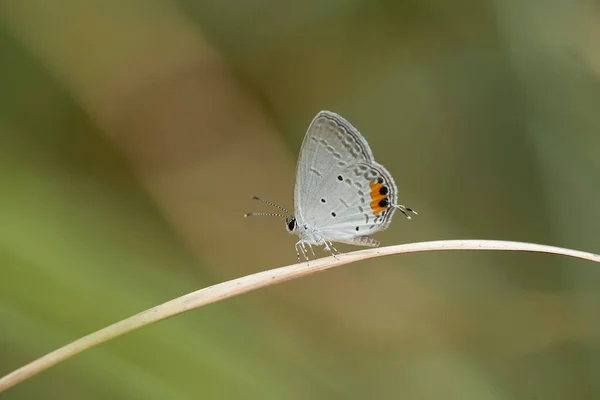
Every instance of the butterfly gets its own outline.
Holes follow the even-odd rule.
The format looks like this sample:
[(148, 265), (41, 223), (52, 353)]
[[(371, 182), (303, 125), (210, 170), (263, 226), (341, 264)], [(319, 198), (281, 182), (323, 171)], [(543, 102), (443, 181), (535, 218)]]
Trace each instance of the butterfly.
[(385, 167), (375, 161), (373, 154), (366, 140), (356, 128), (336, 113), (329, 111), (321, 111), (313, 119), (304, 138), (298, 159), (294, 195), (294, 214), (270, 201), (255, 196), (253, 198), (277, 208), (285, 213), (248, 213), (244, 216), (276, 216), (284, 218), (287, 231), (296, 234), (300, 239), (295, 245), (298, 261), (301, 253), (308, 260), (307, 246), (316, 258), (312, 245), (321, 245), (335, 257), (340, 252), (334, 247), (333, 242), (372, 247), (378, 246), (380, 242), (368, 236), (388, 228), (396, 209), (410, 219), (409, 213), (417, 214), (413, 209), (397, 204), (397, 187), (391, 175)]

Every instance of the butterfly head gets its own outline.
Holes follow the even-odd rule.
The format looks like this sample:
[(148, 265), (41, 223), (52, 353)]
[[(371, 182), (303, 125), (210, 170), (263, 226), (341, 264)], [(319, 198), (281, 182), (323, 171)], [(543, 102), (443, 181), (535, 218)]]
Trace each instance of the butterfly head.
[(286, 226), (286, 230), (290, 233), (294, 233), (294, 230), (295, 232), (297, 226), (297, 222), (296, 218), (292, 217), (286, 217), (285, 220)]

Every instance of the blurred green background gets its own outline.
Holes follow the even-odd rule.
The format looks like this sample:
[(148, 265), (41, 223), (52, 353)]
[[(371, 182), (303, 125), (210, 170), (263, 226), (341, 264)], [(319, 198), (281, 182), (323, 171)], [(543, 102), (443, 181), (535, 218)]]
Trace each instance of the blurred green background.
[[(410, 222), (397, 215), (390, 229), (376, 236), (385, 245), (427, 240), (473, 238), (520, 240), (600, 252), (600, 3), (590, 0), (455, 0), (310, 0), (291, 2), (268, 0), (158, 1), (2, 0), (0, 12), (0, 375), (99, 328), (187, 292), (243, 275), (296, 262), (295, 242), (278, 219), (242, 219), (243, 212), (269, 210), (248, 198), (257, 194), (291, 209), (296, 156), (309, 121), (322, 108), (340, 113), (366, 135), (378, 161), (393, 173), (399, 188), (399, 201), (420, 211)], [(370, 260), (241, 296), (144, 328), (81, 354), (0, 394), (0, 399), (599, 399), (600, 391), (600, 268), (592, 263), (549, 255), (488, 252), (437, 252)]]

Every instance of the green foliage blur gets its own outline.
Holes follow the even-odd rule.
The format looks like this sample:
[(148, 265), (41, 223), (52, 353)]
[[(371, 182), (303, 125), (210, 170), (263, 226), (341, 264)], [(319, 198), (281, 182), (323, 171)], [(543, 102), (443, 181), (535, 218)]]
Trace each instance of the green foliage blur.
[[(125, 0), (120, 2), (4, 0), (0, 4), (0, 376), (86, 334), (175, 297), (229, 279), (296, 262), (294, 242), (279, 219), (242, 219), (247, 211), (273, 211), (249, 198), (257, 194), (293, 210), (294, 165), (306, 127), (320, 109), (334, 110), (352, 122), (368, 140), (377, 159), (394, 174), (401, 203), (420, 211), (410, 222), (397, 213), (390, 229), (377, 235), (383, 245), (439, 239), (514, 239), (600, 253), (600, 4), (592, 1), (438, 0), (310, 0), (299, 2), (264, 0)], [(470, 252), (412, 254), (367, 261), (234, 298), (144, 328), (74, 357), (0, 394), (0, 399), (495, 399), (599, 399), (600, 391), (600, 269), (592, 263), (547, 255)]]

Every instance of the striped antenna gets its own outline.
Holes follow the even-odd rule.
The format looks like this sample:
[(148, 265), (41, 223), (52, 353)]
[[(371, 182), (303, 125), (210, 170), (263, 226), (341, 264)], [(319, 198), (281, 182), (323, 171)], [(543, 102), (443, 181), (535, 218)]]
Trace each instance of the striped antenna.
[(273, 207), (277, 208), (287, 214), (288, 215), (277, 214), (279, 213), (248, 213), (244, 215), (245, 217), (252, 216), (276, 216), (285, 218), (289, 217), (293, 217), (293, 215), (286, 209), (272, 202), (256, 196), (252, 196), (252, 198), (250, 199), (258, 200), (264, 203)]
[(288, 216), (282, 214), (276, 213), (248, 213), (244, 214), (244, 217), (257, 216), (274, 216), (284, 218), (288, 218)]

